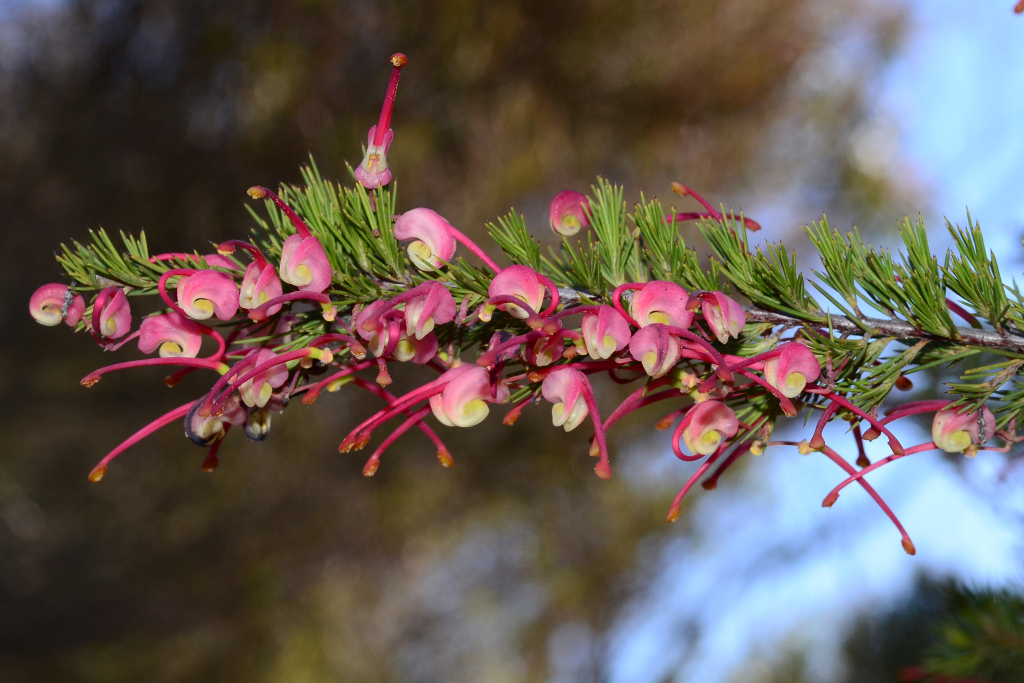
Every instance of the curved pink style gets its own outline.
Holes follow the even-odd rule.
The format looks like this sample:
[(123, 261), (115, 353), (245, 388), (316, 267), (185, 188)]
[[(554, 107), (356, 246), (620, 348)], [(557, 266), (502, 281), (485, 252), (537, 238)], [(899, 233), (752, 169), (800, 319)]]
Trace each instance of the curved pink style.
[(389, 128), (401, 70), (408, 62), (404, 54), (396, 53), (390, 57), (393, 68), (378, 124), (369, 129), (366, 154), (354, 173), (356, 180), (369, 190), (388, 184), (393, 177), (388, 167), (386, 155), (393, 140), (393, 131)]
[[(527, 266), (519, 265), (513, 265), (504, 269), (494, 277), (488, 289), (489, 297), (506, 296), (514, 297), (524, 302), (534, 312), (539, 312), (547, 289), (541, 282), (536, 272)], [(530, 317), (530, 312), (512, 303), (498, 305), (496, 309), (505, 311), (515, 318), (526, 319)]]
[(96, 333), (105, 338), (116, 339), (128, 333), (131, 327), (131, 319), (130, 307), (124, 290), (119, 287), (113, 286), (100, 291), (93, 304), (93, 328)]
[(633, 335), (629, 343), (629, 349), (631, 356), (642, 364), (647, 374), (655, 378), (663, 376), (673, 368), (680, 358), (680, 350), (679, 343), (675, 336), (669, 333), (665, 325), (658, 323), (654, 323), (642, 328)]
[(527, 343), (525, 350), (523, 355), (529, 364), (539, 367), (545, 367), (552, 364), (556, 360), (562, 357), (565, 345), (561, 334), (543, 337)]
[(449, 222), (433, 210), (426, 208), (415, 208), (399, 216), (396, 221), (394, 229), (395, 238), (401, 240), (413, 240), (408, 247), (408, 254), (412, 262), (418, 269), (427, 271), (439, 268), (452, 259), (456, 250), (456, 241)]
[[(239, 297), (239, 304), (241, 308), (248, 310), (256, 308), (272, 299), (282, 296), (283, 292), (283, 287), (272, 264), (265, 264), (261, 267), (258, 262), (254, 261), (247, 266), (241, 283)], [(275, 304), (264, 311), (267, 318), (279, 312), (282, 308), (282, 304)]]
[[(283, 363), (269, 368), (242, 383), (238, 388), (243, 402), (250, 407), (263, 407), (270, 399), (274, 389), (280, 387), (286, 382), (289, 373), (285, 364)], [(254, 368), (264, 363), (274, 360), (278, 355), (268, 349), (260, 349), (253, 364)]]
[(565, 190), (555, 195), (549, 206), (549, 220), (551, 228), (555, 233), (567, 237), (577, 234), (581, 228), (586, 228), (590, 224), (587, 215), (589, 204), (587, 197), (582, 193), (572, 190)]
[(182, 277), (177, 286), (177, 303), (188, 316), (195, 320), (205, 320), (215, 315), (219, 320), (230, 320), (237, 312), (239, 305), (239, 290), (233, 279), (226, 274), (211, 270), (200, 270), (193, 274)]
[(694, 313), (687, 308), (689, 296), (687, 291), (675, 283), (663, 281), (652, 281), (634, 293), (630, 303), (630, 313), (641, 327), (656, 323), (664, 324), (684, 329), (690, 328)]
[(437, 324), (444, 324), (454, 319), (457, 308), (454, 298), (445, 286), (438, 282), (432, 282), (429, 287), (427, 293), (411, 298), (406, 302), (404, 312), (407, 334), (413, 336), (417, 339), (423, 339)]
[(932, 434), (935, 445), (946, 452), (955, 453), (963, 452), (970, 456), (975, 455), (979, 446), (984, 445), (995, 433), (995, 419), (992, 412), (984, 405), (981, 410), (968, 413), (960, 413), (957, 408), (947, 408), (937, 411), (933, 420)]
[(202, 340), (202, 334), (199, 325), (175, 312), (171, 312), (144, 318), (140, 326), (139, 349), (144, 353), (149, 354), (159, 349), (159, 355), (166, 358), (173, 357), (195, 358), (199, 352)]
[(764, 370), (764, 376), (768, 383), (777, 389), (788, 398), (794, 398), (802, 392), (807, 384), (816, 380), (820, 375), (820, 364), (812, 352), (804, 344), (797, 342), (791, 342), (781, 346), (779, 354), (765, 361)]
[(581, 330), (588, 354), (596, 359), (605, 360), (630, 344), (630, 329), (626, 320), (611, 306), (601, 305), (596, 313), (588, 312), (582, 317)]
[(578, 370), (566, 367), (554, 371), (547, 375), (543, 381), (542, 388), (543, 397), (552, 404), (552, 422), (555, 427), (563, 427), (566, 432), (573, 430), (586, 418), (589, 412), (585, 397), (586, 386), (584, 374)]
[(487, 369), (471, 364), (463, 364), (446, 371), (438, 381), (446, 381), (443, 391), (430, 397), (430, 406), (435, 417), (447, 426), (472, 427), (485, 419), (489, 411), (488, 403), (493, 402), (502, 403), (510, 396), (508, 388), (499, 384), (497, 390), (497, 397), (492, 397), (490, 375)]
[(438, 342), (436, 336), (432, 331), (419, 338), (405, 334), (401, 336), (391, 356), (395, 359), (402, 362), (412, 362), (418, 364), (426, 364), (435, 357), (438, 347)]
[(300, 291), (313, 292), (322, 292), (331, 284), (333, 275), (329, 261), (321, 243), (314, 235), (303, 236), (299, 233), (288, 237), (283, 243), (280, 264), (280, 273), (282, 281), (297, 287)]
[(58, 325), (62, 320), (69, 326), (75, 326), (80, 320), (85, 309), (84, 298), (80, 295), (69, 295), (70, 289), (67, 285), (56, 283), (51, 283), (39, 287), (30, 298), (29, 310), (32, 316), (38, 323), (48, 326)]
[(723, 442), (735, 436), (739, 427), (739, 422), (733, 410), (719, 401), (709, 400), (696, 405), (688, 411), (681, 424), (684, 442), (694, 454), (711, 455), (717, 451)]
[(699, 304), (703, 316), (710, 329), (720, 343), (726, 343), (730, 337), (738, 337), (746, 323), (746, 314), (738, 303), (730, 297), (719, 291), (705, 291), (692, 294), (687, 308), (695, 310)]

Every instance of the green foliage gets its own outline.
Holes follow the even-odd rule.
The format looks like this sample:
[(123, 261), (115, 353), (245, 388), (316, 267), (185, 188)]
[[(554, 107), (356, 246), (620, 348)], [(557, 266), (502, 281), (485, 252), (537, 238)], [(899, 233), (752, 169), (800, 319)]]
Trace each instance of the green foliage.
[(529, 266), (535, 270), (539, 271), (541, 267), (540, 245), (530, 234), (525, 225), (523, 216), (518, 214), (512, 209), (507, 216), (498, 218), (498, 224), (490, 223), (486, 226), (491, 237), (504, 252), (513, 263)]
[(978, 224), (972, 224), (968, 213), (968, 229), (955, 228), (947, 219), (947, 227), (956, 244), (957, 252), (948, 249), (943, 270), (946, 285), (962, 299), (979, 316), (986, 319), (998, 330), (1002, 331), (1010, 306), (994, 253), (986, 253), (984, 239)]
[(933, 676), (953, 676), (1000, 683), (1016, 683), (1024, 678), (1024, 597), (1006, 591), (993, 592), (960, 592), (954, 596), (953, 615), (938, 627), (939, 641), (925, 657), (924, 668)]

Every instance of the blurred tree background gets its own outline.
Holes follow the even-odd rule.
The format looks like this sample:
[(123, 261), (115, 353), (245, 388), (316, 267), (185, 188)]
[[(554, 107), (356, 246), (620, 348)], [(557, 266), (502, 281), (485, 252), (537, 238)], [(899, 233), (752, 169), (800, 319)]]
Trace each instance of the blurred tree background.
[[(604, 679), (602, 632), (651, 570), (644, 550), (687, 528), (662, 521), (674, 491), (594, 478), (583, 438), (552, 430), (544, 410), (528, 411), (514, 428), (501, 427), (499, 409), (482, 429), (444, 433), (457, 464), (445, 471), (415, 434), (404, 438), (371, 481), (359, 476), (363, 458), (335, 452), (346, 430), (376, 407), (344, 391), (277, 416), (267, 442), (227, 441), (216, 474), (200, 472), (202, 455), (172, 427), (131, 450), (99, 486), (85, 480), (93, 463), (136, 428), (200, 390), (192, 381), (167, 391), (158, 369), (113, 377), (87, 392), (76, 380), (107, 360), (86, 338), (32, 324), (25, 308), (35, 286), (59, 278), (52, 250), (89, 228), (146, 232), (154, 251), (187, 251), (249, 232), (244, 189), (299, 180), (298, 169), (311, 152), (326, 175), (345, 178), (378, 114), (393, 51), (409, 55), (398, 96), (390, 161), (398, 182), (400, 210), (429, 205), (472, 236), (514, 203), (537, 235), (547, 235), (546, 202), (564, 187), (587, 188), (597, 173), (626, 185), (630, 196), (668, 194), (668, 181), (681, 180), (729, 206), (765, 209), (773, 239), (828, 210), (835, 225), (888, 226), (907, 210), (913, 184), (893, 186), (851, 142), (864, 118), (865, 88), (901, 40), (900, 12), (869, 0), (486, 0), (154, 0), (0, 3), (0, 214), (3, 218), (0, 382), (5, 456), (0, 461), (0, 681), (508, 681)], [(626, 423), (612, 438), (621, 445), (650, 424)], [(786, 220), (770, 220), (784, 198)]]

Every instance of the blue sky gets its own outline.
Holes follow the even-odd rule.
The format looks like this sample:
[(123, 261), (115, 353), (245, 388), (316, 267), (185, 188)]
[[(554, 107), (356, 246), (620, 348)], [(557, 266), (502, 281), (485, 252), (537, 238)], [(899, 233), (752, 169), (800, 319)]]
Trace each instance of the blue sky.
[[(709, 494), (698, 488), (693, 527), (652, 557), (655, 578), (638, 599), (625, 610), (607, 640), (611, 680), (626, 683), (656, 682), (674, 674), (679, 681), (754, 680), (789, 650), (805, 651), (812, 680), (828, 681), (841, 673), (840, 641), (860, 612), (893, 606), (911, 590), (918, 573), (957, 577), (973, 585), (1020, 585), (1024, 576), (1020, 474), (1000, 482), (1001, 455), (984, 453), (960, 468), (934, 454), (914, 456), (880, 469), (870, 479), (900, 517), (918, 546), (915, 558), (903, 554), (896, 530), (861, 490), (847, 490), (831, 510), (821, 508), (821, 499), (844, 476), (820, 455), (800, 456), (792, 449), (776, 448)], [(909, 4), (909, 32), (903, 48), (878, 81), (870, 125), (884, 133), (870, 138), (887, 174), (924, 190), (925, 205), (905, 207), (908, 214), (923, 213), (936, 251), (948, 245), (942, 217), (964, 225), (968, 206), (1009, 276), (1021, 269), (1024, 211), (1024, 18), (1013, 15), (1008, 0), (915, 0)], [(668, 452), (651, 464), (651, 447), (667, 450), (662, 440), (638, 446), (627, 475), (636, 486), (682, 485), (689, 473)], [(919, 443), (928, 437), (910, 427), (898, 435), (907, 443)]]

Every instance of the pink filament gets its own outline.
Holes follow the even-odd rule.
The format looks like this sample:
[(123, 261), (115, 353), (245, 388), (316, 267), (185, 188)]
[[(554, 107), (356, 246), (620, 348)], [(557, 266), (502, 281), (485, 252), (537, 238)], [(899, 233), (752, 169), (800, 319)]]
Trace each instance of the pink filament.
[(104, 472), (108, 464), (121, 453), (129, 448), (160, 428), (186, 415), (194, 404), (195, 400), (173, 410), (158, 418), (141, 429), (124, 441), (109, 453), (95, 466), (90, 474), (91, 479), (94, 474)]

